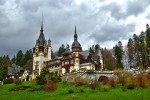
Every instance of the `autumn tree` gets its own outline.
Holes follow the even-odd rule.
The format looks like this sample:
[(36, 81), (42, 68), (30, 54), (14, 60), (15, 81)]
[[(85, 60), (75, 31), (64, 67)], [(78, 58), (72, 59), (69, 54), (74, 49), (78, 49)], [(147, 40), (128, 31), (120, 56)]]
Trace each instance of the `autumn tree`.
[(105, 69), (109, 70), (113, 70), (117, 68), (117, 64), (116, 60), (113, 56), (112, 54), (112, 50), (111, 49), (109, 50), (105, 48), (105, 49), (100, 50), (102, 51), (103, 58), (103, 62), (105, 66), (104, 65)]

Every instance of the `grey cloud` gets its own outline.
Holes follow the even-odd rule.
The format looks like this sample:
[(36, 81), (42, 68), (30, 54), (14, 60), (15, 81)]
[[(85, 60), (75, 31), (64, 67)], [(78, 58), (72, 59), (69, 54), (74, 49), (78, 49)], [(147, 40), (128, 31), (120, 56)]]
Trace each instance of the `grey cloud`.
[(150, 5), (150, 1), (148, 0), (139, 0), (141, 1), (137, 0), (130, 0), (125, 3), (126, 4), (120, 5), (118, 4), (113, 2), (113, 3), (108, 4), (104, 5), (100, 8), (101, 10), (110, 11), (111, 16), (115, 18), (116, 20), (125, 19), (128, 17), (134, 15), (132, 16), (137, 16), (142, 13), (144, 13), (144, 12), (149, 5)]
[(0, 0), (0, 5), (1, 5), (5, 4), (7, 0)]
[(99, 26), (94, 30), (93, 35), (92, 33), (90, 37), (92, 37), (96, 39), (96, 40), (101, 42), (103, 43), (107, 41), (115, 41), (127, 39), (129, 38), (129, 33), (134, 31), (135, 25), (133, 24), (127, 24), (127, 25), (119, 23), (120, 22), (114, 21), (110, 21), (112, 22), (107, 22), (101, 26)]
[[(128, 38), (128, 33), (134, 31), (135, 27), (135, 25), (134, 24), (126, 25), (117, 21), (118, 20), (128, 16), (125, 11), (124, 13), (119, 5), (115, 4), (117, 3), (105, 5), (99, 8), (94, 5), (95, 3), (90, 4), (84, 1), (80, 5), (74, 4), (76, 3), (72, 0), (16, 0), (15, 2), (17, 7), (12, 11), (14, 15), (12, 19), (10, 14), (5, 12), (5, 8), (4, 10), (0, 10), (0, 28), (1, 26), (0, 33), (0, 56), (6, 54), (10, 54), (8, 55), (12, 56), (17, 53), (19, 49), (23, 50), (24, 52), (28, 49), (33, 48), (35, 45), (36, 40), (37, 40), (40, 33), (40, 27), (41, 23), (42, 13), (43, 11), (44, 17), (44, 34), (46, 39), (50, 38), (52, 42), (52, 46), (53, 50), (54, 51), (58, 50), (59, 46), (63, 43), (64, 44), (68, 43), (71, 45), (73, 40), (74, 30), (75, 25), (76, 23), (79, 41), (84, 41), (87, 43), (85, 44), (90, 44), (90, 40), (101, 41), (101, 42), (114, 41), (120, 39), (124, 39)], [(106, 21), (110, 18), (105, 15), (109, 12), (110, 14), (111, 12), (111, 16), (116, 18), (116, 20), (115, 21), (111, 22), (112, 21), (108, 22)], [(81, 43), (83, 47), (84, 49), (84, 44)], [(134, 11), (130, 12), (133, 13)], [(89, 39), (89, 41), (86, 40)]]

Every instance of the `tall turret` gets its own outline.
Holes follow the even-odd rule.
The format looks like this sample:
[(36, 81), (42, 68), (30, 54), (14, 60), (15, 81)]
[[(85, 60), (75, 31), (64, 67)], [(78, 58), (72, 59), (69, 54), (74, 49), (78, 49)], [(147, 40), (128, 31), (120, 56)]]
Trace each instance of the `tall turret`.
[(51, 49), (52, 51), (51, 45), (51, 41), (49, 37), (48, 44), (48, 60), (51, 60)]
[(50, 60), (51, 60), (51, 42), (49, 38), (48, 43), (47, 45), (47, 41), (45, 39), (43, 31), (44, 31), (43, 28), (43, 17), (42, 15), (42, 20), (40, 32), (39, 38), (36, 40), (36, 44), (34, 48), (33, 49), (33, 80), (38, 74), (39, 76), (42, 69), (44, 66), (44, 62)]
[(74, 58), (74, 68), (76, 71), (79, 70), (80, 62), (80, 58), (79, 60), (80, 56), (81, 46), (79, 42), (78, 43), (78, 38), (76, 29), (76, 25), (75, 27), (74, 40), (74, 42), (72, 44), (72, 50)]
[(81, 46), (79, 42), (78, 43), (78, 38), (76, 30), (76, 25), (75, 27), (74, 40), (74, 42), (72, 44), (72, 51), (75, 52), (80, 52), (81, 48)]
[(98, 49), (98, 56), (100, 57), (101, 69), (102, 71), (103, 67), (103, 59), (100, 46), (99, 44)]

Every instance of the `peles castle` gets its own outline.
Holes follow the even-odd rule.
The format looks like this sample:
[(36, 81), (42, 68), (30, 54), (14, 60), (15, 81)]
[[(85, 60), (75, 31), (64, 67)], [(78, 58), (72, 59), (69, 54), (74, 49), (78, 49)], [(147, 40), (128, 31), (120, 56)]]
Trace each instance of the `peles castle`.
[(42, 68), (46, 67), (51, 72), (57, 73), (59, 75), (63, 75), (67, 73), (76, 72), (80, 71), (81, 70), (95, 70), (99, 71), (103, 69), (103, 61), (100, 46), (97, 54), (92, 54), (88, 51), (90, 50), (82, 51), (81, 50), (81, 45), (78, 41), (78, 37), (76, 29), (76, 25), (75, 28), (74, 37), (74, 41), (72, 44), (72, 51), (71, 51), (68, 49), (64, 52), (62, 57), (58, 57), (56, 56), (52, 57), (52, 52), (51, 41), (49, 38), (48, 43), (45, 39), (43, 31), (43, 21), (42, 23), (39, 37), (36, 41), (35, 47), (33, 49), (33, 66), (32, 79), (35, 79), (36, 77), (36, 76), (40, 75)]

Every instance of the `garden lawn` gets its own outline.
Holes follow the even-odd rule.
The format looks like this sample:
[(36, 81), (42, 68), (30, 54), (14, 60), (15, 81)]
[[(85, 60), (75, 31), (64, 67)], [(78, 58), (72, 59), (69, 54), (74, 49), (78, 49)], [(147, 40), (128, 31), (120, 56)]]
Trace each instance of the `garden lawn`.
[[(14, 84), (9, 84), (1, 86), (0, 87), (0, 100), (150, 100), (150, 94), (149, 96), (150, 91), (150, 87), (145, 89), (141, 88), (138, 87), (132, 90), (128, 90), (122, 91), (121, 87), (118, 87), (112, 88), (107, 85), (103, 87), (108, 87), (108, 91), (104, 92), (103, 88), (102, 86), (100, 90), (97, 90), (99, 89), (93, 90), (90, 88), (85, 86), (81, 86), (77, 87), (74, 85), (73, 85), (70, 83), (63, 84), (62, 82), (58, 83), (57, 82), (58, 87), (56, 91), (52, 92), (45, 92), (42, 90), (30, 92), (31, 88), (25, 89), (27, 90), (14, 91), (8, 92), (8, 89), (17, 86)], [(27, 86), (31, 86), (35, 88), (40, 86), (35, 83), (36, 82), (24, 82), (23, 85)], [(74, 93), (68, 93), (68, 89), (73, 89), (74, 91)], [(84, 91), (85, 92), (80, 92), (81, 87)]]

